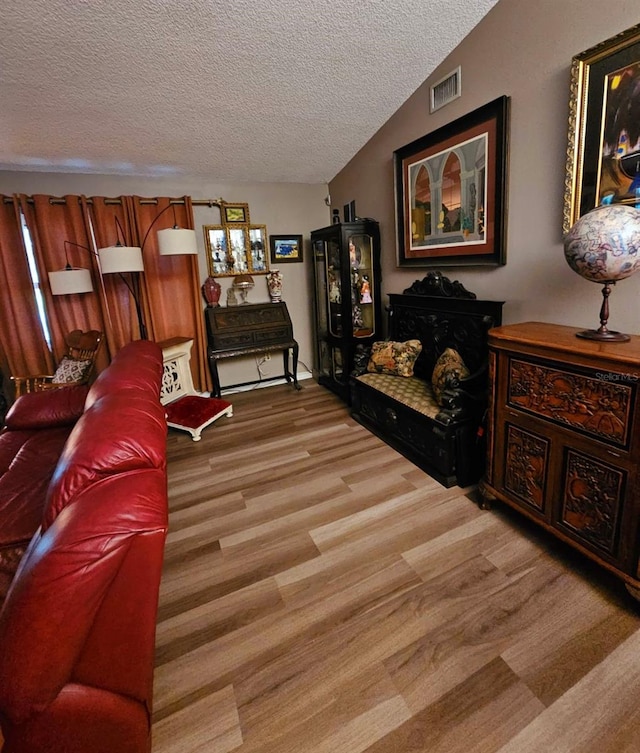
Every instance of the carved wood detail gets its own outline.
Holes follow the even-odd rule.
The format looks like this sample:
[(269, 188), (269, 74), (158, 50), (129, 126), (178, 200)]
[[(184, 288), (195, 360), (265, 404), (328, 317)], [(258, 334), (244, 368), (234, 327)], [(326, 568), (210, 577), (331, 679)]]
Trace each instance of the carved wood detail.
[(624, 471), (601, 463), (592, 457), (568, 450), (561, 516), (562, 523), (575, 531), (578, 536), (612, 554), (615, 550), (619, 515), (621, 507), (625, 476)]
[(509, 424), (507, 432), (505, 475), (504, 484), (505, 488), (525, 502), (538, 510), (542, 511), (544, 506), (544, 489), (547, 472), (549, 449), (549, 441), (541, 437)]
[(454, 298), (475, 299), (477, 295), (472, 292), (467, 290), (460, 281), (452, 281), (447, 277), (438, 271), (429, 271), (422, 280), (415, 280), (411, 286), (403, 291), (403, 294), (437, 296)]
[(509, 371), (508, 404), (597, 437), (611, 441), (620, 446), (626, 446), (629, 438), (630, 412), (634, 387), (623, 383), (627, 375), (607, 373), (600, 378), (593, 378), (569, 371), (511, 359)]

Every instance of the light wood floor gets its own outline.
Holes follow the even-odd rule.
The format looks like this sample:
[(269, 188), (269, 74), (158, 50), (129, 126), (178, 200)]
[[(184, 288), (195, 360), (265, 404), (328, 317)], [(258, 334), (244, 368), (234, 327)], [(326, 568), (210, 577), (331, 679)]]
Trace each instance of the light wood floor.
[(235, 414), (206, 429), (200, 444), (172, 429), (169, 438), (170, 523), (158, 621), (153, 753), (494, 753), (638, 753), (640, 749), (640, 609), (618, 581), (503, 508), (482, 512), (472, 500), (474, 490), (445, 489), (352, 420), (345, 405), (309, 379), (299, 393), (284, 385), (231, 396)]

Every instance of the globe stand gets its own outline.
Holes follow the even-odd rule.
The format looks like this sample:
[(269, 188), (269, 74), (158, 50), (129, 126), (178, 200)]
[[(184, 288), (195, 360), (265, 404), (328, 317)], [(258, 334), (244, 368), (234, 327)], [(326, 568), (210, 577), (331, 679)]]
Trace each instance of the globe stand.
[(603, 300), (600, 312), (600, 322), (601, 326), (596, 330), (587, 330), (576, 333), (577, 337), (591, 340), (613, 342), (628, 342), (631, 336), (615, 331), (611, 331), (606, 327), (609, 317), (609, 308), (608, 301), (611, 290), (611, 285), (615, 285), (615, 281), (608, 281), (603, 284), (602, 296), (603, 294)]

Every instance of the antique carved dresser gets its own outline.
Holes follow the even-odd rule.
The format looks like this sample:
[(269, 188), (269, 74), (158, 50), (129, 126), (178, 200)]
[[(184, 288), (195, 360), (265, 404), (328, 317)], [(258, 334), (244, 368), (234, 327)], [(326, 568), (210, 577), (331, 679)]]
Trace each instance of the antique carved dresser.
[(640, 519), (640, 490), (637, 470), (640, 457), (640, 426), (638, 386), (640, 379), (640, 337), (634, 335), (628, 343), (600, 342), (577, 338), (578, 329), (552, 324), (531, 322), (498, 327), (489, 332), (491, 391), (487, 424), (487, 470), (480, 487), (486, 507), (495, 497), (520, 510), (543, 527), (619, 576), (636, 599), (640, 593), (639, 535)]

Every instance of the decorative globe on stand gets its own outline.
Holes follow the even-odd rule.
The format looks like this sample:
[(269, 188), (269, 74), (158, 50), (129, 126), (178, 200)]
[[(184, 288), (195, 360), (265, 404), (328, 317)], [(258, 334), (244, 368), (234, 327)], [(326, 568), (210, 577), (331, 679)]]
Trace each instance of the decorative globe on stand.
[(569, 266), (583, 278), (603, 285), (603, 301), (600, 312), (600, 327), (596, 330), (587, 330), (576, 334), (579, 337), (596, 340), (625, 342), (630, 339), (628, 335), (609, 330), (607, 326), (609, 311), (608, 299), (611, 292), (611, 286), (617, 282), (630, 276), (640, 268), (640, 210), (623, 204), (611, 204), (597, 207), (584, 215), (574, 224), (565, 237), (564, 242), (564, 253)]

